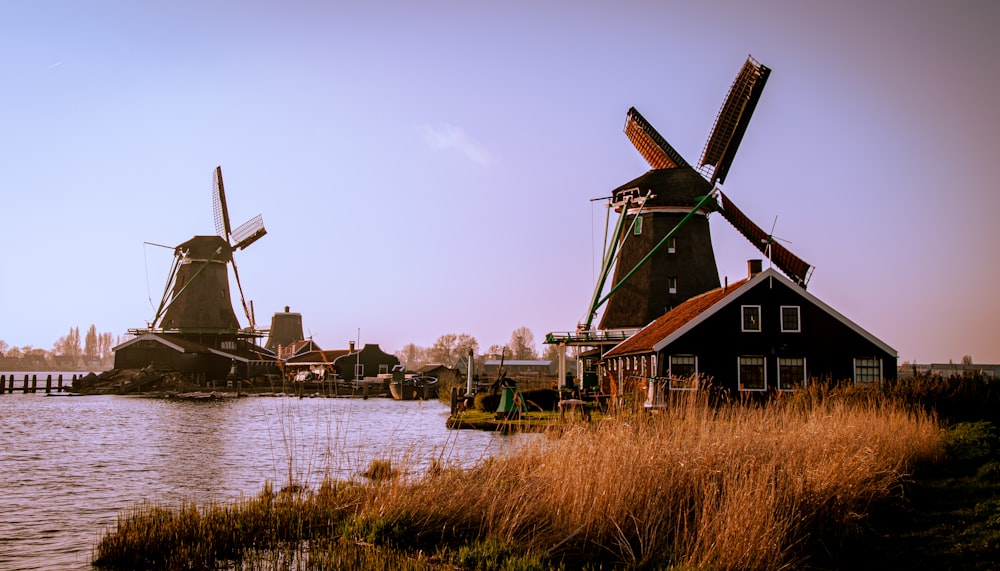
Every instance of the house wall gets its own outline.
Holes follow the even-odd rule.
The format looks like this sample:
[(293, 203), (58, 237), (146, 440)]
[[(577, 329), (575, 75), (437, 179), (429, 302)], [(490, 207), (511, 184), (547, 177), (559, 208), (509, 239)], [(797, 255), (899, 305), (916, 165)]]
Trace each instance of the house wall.
[(380, 373), (380, 369), (384, 368), (386, 373), (391, 372), (392, 368), (400, 363), (396, 356), (388, 354), (382, 351), (377, 344), (367, 344), (360, 351), (337, 358), (334, 362), (334, 366), (339, 377), (348, 381), (356, 380), (355, 365), (360, 362), (364, 367), (363, 376), (373, 377)]
[[(794, 291), (778, 280), (765, 280), (756, 287), (734, 300), (657, 354), (658, 375), (666, 375), (670, 355), (692, 354), (698, 356), (698, 372), (713, 377), (716, 383), (731, 389), (738, 389), (738, 356), (764, 356), (768, 389), (774, 389), (778, 378), (777, 361), (778, 357), (805, 357), (808, 378), (823, 378), (836, 381), (854, 378), (854, 358), (878, 357), (882, 364), (882, 374), (885, 379), (896, 379), (897, 359)], [(780, 309), (782, 305), (798, 306), (800, 310), (800, 333), (781, 332)], [(746, 305), (761, 305), (761, 332), (742, 332), (742, 307)]]

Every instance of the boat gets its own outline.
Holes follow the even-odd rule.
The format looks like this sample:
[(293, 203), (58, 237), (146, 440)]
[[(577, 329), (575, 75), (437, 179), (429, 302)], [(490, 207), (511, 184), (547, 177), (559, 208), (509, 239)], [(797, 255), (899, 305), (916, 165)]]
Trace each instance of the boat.
[(390, 392), (394, 400), (413, 400), (422, 399), (424, 400), (436, 397), (437, 393), (437, 378), (432, 376), (414, 375), (408, 374), (398, 378), (394, 378), (390, 383)]

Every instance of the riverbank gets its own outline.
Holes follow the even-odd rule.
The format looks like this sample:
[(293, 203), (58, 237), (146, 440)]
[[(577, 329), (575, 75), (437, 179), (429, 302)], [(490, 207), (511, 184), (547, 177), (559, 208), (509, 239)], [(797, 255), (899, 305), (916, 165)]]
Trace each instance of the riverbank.
[[(802, 395), (769, 407), (708, 407), (702, 402), (684, 403), (659, 415), (619, 415), (550, 434), (465, 470), (438, 463), (420, 475), (394, 463), (374, 463), (361, 479), (325, 482), (321, 487), (283, 494), (270, 491), (237, 505), (189, 507), (164, 521), (164, 513), (153, 507), (129, 512), (102, 540), (95, 553), (102, 564), (128, 568), (179, 552), (210, 567), (213, 559), (237, 559), (253, 568), (283, 553), (309, 565), (332, 564), (360, 550), (375, 558), (371, 568), (404, 562), (412, 569), (468, 568), (520, 569), (675, 566), (694, 569), (777, 569), (812, 565), (824, 549), (840, 557), (838, 549), (862, 531), (871, 507), (892, 500), (915, 468), (942, 459), (942, 434), (932, 417), (884, 400), (841, 400)], [(256, 548), (249, 553), (242, 538), (251, 538)]]

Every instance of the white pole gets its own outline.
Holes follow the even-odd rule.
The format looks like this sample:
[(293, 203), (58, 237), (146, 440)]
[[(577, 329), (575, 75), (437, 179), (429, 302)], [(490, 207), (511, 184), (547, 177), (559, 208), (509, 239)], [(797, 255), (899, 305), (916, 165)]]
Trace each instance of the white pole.
[(469, 352), (468, 360), (467, 383), (467, 391), (466, 395), (473, 395), (472, 383), (474, 366), (474, 354), (472, 349), (470, 347)]
[(566, 347), (565, 343), (559, 343), (559, 365), (558, 372), (559, 370), (558, 388), (564, 388), (566, 375)]

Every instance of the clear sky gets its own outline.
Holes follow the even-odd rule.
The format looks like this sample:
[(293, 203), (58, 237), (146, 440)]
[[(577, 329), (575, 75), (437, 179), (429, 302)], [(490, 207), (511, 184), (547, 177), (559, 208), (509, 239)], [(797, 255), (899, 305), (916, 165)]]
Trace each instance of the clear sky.
[[(343, 348), (356, 337), (392, 352), (411, 342), (428, 347), (443, 333), (471, 333), (483, 348), (508, 341), (513, 330), (527, 325), (540, 343), (546, 332), (571, 330), (584, 317), (594, 285), (604, 221), (602, 204), (590, 202), (649, 168), (622, 133), (627, 108), (634, 105), (689, 161), (697, 160), (728, 87), (749, 53), (773, 70), (724, 189), (749, 216), (788, 242), (788, 247), (816, 267), (808, 290), (897, 350), (902, 360), (1000, 362), (1000, 259), (1000, 199), (993, 172), (1000, 143), (1000, 3), (993, 1), (808, 1), (426, 2), (38, 1), (0, 3), (0, 340), (49, 349), (72, 325), (120, 334), (151, 319), (165, 283), (172, 252), (143, 242), (173, 246), (199, 234), (213, 234), (211, 171), (221, 164), (234, 226), (261, 212), (269, 234), (236, 257), (242, 282), (262, 324), (286, 305), (303, 314), (304, 327), (323, 348)], [(738, 280), (757, 251), (718, 215), (710, 219), (720, 276)]]

